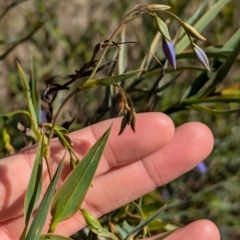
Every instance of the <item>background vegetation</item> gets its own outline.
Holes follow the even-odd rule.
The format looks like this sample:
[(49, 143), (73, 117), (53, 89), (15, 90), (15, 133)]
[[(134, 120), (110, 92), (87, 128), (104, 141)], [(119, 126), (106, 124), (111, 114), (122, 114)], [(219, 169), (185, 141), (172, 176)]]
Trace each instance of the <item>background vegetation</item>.
[[(37, 88), (41, 91), (45, 85), (44, 81), (51, 76), (59, 74), (69, 74), (78, 69), (91, 58), (94, 46), (101, 41), (101, 36), (106, 40), (123, 18), (127, 11), (140, 1), (114, 0), (98, 1), (77, 0), (61, 1), (55, 0), (43, 1), (16, 1), (14, 6), (10, 9), (12, 1), (0, 1), (0, 113), (2, 114), (21, 109), (26, 109), (26, 103), (23, 96), (23, 91), (16, 66), (17, 59), (29, 77), (33, 71), (37, 80)], [(137, 112), (148, 111), (165, 111), (173, 119), (176, 126), (189, 121), (200, 121), (208, 125), (213, 131), (215, 138), (215, 149), (206, 161), (204, 166), (200, 166), (164, 187), (159, 189), (145, 197), (146, 206), (145, 210), (150, 212), (161, 207), (164, 200), (177, 200), (166, 208), (157, 224), (161, 223), (166, 226), (186, 224), (197, 219), (206, 218), (215, 222), (221, 231), (222, 239), (240, 239), (240, 195), (239, 180), (240, 152), (239, 148), (240, 136), (240, 111), (230, 111), (239, 108), (239, 103), (235, 102), (215, 103), (200, 106), (209, 108), (210, 112), (202, 109), (191, 107), (184, 111), (171, 110), (171, 106), (178, 102), (191, 84), (201, 72), (189, 69), (181, 70), (181, 75), (177, 75), (179, 71), (168, 75), (163, 81), (163, 85), (171, 79), (175, 79), (171, 85), (156, 95), (158, 99), (153, 106), (146, 108), (146, 102), (139, 100), (140, 93), (151, 89), (152, 84), (150, 80), (143, 81), (137, 86), (138, 92), (130, 91)], [(67, 105), (59, 120), (61, 122), (71, 119), (75, 116), (75, 121), (70, 128), (71, 131), (113, 116), (111, 109), (105, 110), (103, 102), (107, 92), (103, 87), (77, 94)], [(222, 55), (211, 55), (210, 46), (221, 49), (239, 29), (240, 25), (239, 16), (240, 4), (239, 0), (233, 0), (228, 2), (202, 32), (208, 41), (201, 45), (212, 61), (225, 59), (231, 53), (227, 52)], [(18, 122), (29, 125), (27, 117), (21, 114), (16, 114), (5, 121), (1, 118), (0, 126), (2, 134), (6, 129), (11, 139), (11, 147), (6, 148), (4, 137), (0, 138), (0, 158), (34, 142), (17, 129)], [(153, 19), (146, 16), (129, 25), (125, 35), (127, 41), (136, 41), (149, 48), (157, 31)], [(184, 20), (188, 20), (201, 8), (203, 9), (199, 18), (218, 1), (210, 0), (206, 1), (194, 0), (186, 1), (164, 0), (160, 3), (172, 6), (171, 11)], [(133, 44), (129, 44), (126, 50), (127, 55), (125, 64), (128, 71), (139, 67), (146, 53), (143, 49)], [(224, 90), (240, 81), (239, 56), (225, 78), (216, 86), (215, 93), (223, 94)], [(177, 68), (188, 66), (200, 66), (195, 57), (187, 55), (188, 49), (183, 54), (177, 56)], [(172, 21), (169, 28), (172, 36), (178, 31), (179, 25), (176, 21)], [(122, 231), (129, 226), (120, 225), (124, 218), (116, 217), (116, 223)], [(240, 93), (239, 87), (234, 87), (233, 98), (239, 99)], [(55, 104), (58, 105), (67, 94), (61, 91)], [(145, 3), (156, 3), (156, 1), (145, 1)], [(125, 90), (132, 84), (126, 83)], [(218, 111), (227, 111), (220, 115)], [(161, 52), (157, 53), (161, 60)], [(104, 72), (99, 74), (104, 77)], [(121, 212), (121, 208), (115, 215)]]

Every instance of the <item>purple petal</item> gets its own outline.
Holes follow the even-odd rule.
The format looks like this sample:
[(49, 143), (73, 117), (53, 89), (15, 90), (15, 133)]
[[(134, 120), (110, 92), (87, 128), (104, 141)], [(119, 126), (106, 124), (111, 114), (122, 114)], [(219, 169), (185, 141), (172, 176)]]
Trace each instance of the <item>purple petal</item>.
[(169, 200), (171, 197), (169, 191), (166, 189), (164, 189), (162, 195), (163, 199), (165, 200)]
[(204, 162), (200, 162), (196, 167), (199, 172), (203, 174), (206, 174), (208, 170), (206, 164)]
[(162, 48), (166, 58), (170, 64), (175, 70), (176, 68), (176, 60), (175, 49), (172, 41), (169, 41), (163, 37), (162, 38)]
[(46, 111), (42, 110), (40, 110), (41, 123), (42, 122), (43, 123), (47, 122), (46, 113)]

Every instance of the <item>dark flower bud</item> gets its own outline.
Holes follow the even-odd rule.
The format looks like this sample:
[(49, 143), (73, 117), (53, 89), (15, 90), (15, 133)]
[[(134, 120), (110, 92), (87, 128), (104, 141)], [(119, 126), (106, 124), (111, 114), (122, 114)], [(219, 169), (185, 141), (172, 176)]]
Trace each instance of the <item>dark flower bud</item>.
[(176, 60), (175, 49), (172, 41), (169, 41), (163, 37), (162, 38), (162, 48), (166, 58), (170, 64), (175, 70), (176, 68)]

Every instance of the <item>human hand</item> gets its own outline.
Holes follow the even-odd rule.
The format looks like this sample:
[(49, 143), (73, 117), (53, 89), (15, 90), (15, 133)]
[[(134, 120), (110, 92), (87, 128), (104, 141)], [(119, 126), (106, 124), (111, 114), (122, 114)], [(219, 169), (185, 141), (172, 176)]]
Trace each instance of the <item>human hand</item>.
[[(90, 188), (82, 207), (98, 217), (131, 201), (132, 201), (162, 185), (166, 184), (176, 178), (195, 167), (198, 163), (208, 156), (212, 149), (213, 145), (213, 138), (211, 132), (205, 125), (195, 122), (187, 123), (175, 129), (173, 123), (166, 115), (159, 113), (146, 113), (137, 115), (136, 132), (135, 134), (128, 127), (120, 137), (118, 135), (121, 119), (108, 120), (91, 126), (81, 130), (71, 133), (70, 136), (74, 144), (74, 150), (80, 157), (84, 155), (109, 126), (114, 121), (113, 127), (105, 151), (98, 168), (91, 188)], [(36, 150), (36, 146), (21, 150), (18, 154), (1, 160), (0, 165), (0, 240), (18, 240), (24, 227), (23, 208), (24, 197), (30, 176)], [(170, 240), (181, 239), (208, 240), (206, 239), (216, 240), (220, 239), (219, 232), (215, 225), (211, 222), (207, 220), (199, 220), (179, 229), (166, 239)], [(80, 213), (77, 213), (70, 219), (60, 223), (57, 228), (56, 233), (70, 235), (86, 225)], [(64, 151), (56, 139), (52, 141), (52, 150), (53, 168), (56, 169)], [(43, 193), (49, 183), (46, 167), (44, 167), (44, 174)], [(62, 175), (64, 179), (70, 171), (69, 165), (67, 162)], [(47, 224), (44, 229), (46, 232), (48, 228)]]

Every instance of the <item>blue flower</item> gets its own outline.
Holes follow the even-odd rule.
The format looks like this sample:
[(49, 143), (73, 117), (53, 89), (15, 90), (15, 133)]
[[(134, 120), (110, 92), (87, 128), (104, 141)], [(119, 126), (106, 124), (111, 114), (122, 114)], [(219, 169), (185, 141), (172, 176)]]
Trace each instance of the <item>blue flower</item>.
[(47, 122), (47, 120), (46, 115), (47, 115), (46, 111), (45, 111), (41, 109), (40, 111), (40, 115), (41, 123), (43, 123)]
[(162, 38), (162, 48), (166, 58), (170, 64), (175, 70), (176, 68), (176, 60), (175, 49), (172, 41), (169, 41), (163, 37)]
[(169, 200), (171, 197), (169, 191), (166, 189), (164, 189), (162, 195), (163, 199), (165, 200)]
[(208, 170), (208, 169), (205, 163), (204, 162), (200, 162), (196, 167), (198, 171), (202, 174), (206, 174)]

